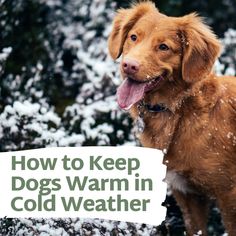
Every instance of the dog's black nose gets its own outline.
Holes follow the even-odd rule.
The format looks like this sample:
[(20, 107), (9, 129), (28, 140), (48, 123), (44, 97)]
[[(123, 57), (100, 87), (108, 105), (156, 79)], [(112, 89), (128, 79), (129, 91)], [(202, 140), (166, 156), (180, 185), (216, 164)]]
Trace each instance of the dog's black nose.
[(132, 75), (138, 72), (139, 68), (139, 64), (136, 60), (132, 59), (124, 59), (123, 63), (122, 61), (122, 66), (123, 70), (126, 74), (130, 74)]

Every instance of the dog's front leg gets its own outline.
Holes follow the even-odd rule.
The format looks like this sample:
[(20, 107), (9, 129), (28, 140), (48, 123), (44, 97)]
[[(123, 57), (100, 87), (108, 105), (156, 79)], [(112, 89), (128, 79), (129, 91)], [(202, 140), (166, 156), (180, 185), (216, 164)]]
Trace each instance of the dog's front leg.
[(217, 198), (217, 202), (221, 212), (221, 217), (222, 215), (224, 225), (228, 234), (228, 236), (235, 236), (236, 234), (236, 187), (231, 190), (226, 190), (226, 189), (222, 192), (218, 194)]
[(206, 236), (207, 234), (207, 227), (209, 208), (209, 201), (206, 197), (190, 193), (184, 193), (177, 190), (173, 190), (173, 194), (182, 212), (185, 224), (187, 235), (188, 236), (192, 236), (200, 232), (202, 236)]

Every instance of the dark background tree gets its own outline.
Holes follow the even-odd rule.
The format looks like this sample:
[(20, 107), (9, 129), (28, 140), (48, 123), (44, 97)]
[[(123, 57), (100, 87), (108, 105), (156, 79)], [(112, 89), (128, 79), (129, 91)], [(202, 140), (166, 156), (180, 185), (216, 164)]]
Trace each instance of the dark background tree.
[[(207, 18), (208, 23), (211, 25), (214, 30), (218, 35), (218, 36), (223, 37), (225, 31), (230, 28), (236, 28), (236, 17), (235, 13), (236, 7), (236, 0), (207, 0), (209, 1), (201, 0), (196, 1), (180, 0), (156, 0), (155, 3), (159, 10), (164, 13), (171, 16), (182, 16), (192, 12), (196, 12), (200, 15)], [(126, 7), (130, 5), (129, 1), (122, 0), (118, 0), (117, 3), (119, 7)]]

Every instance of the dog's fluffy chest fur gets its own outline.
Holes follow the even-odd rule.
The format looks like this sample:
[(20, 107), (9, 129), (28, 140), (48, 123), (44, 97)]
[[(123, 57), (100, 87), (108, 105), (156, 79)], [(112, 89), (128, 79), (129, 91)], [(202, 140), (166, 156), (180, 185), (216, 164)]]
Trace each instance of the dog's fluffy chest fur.
[[(233, 140), (236, 135), (236, 131), (233, 127), (235, 120), (230, 111), (231, 103), (229, 98), (222, 99), (213, 95), (215, 91), (211, 90), (211, 94), (207, 94), (208, 91), (203, 94), (204, 99), (200, 96), (192, 97), (183, 104), (182, 111), (175, 114), (169, 111), (154, 114), (146, 113), (144, 116), (145, 127), (144, 131), (140, 136), (140, 140), (143, 145), (147, 147), (162, 149), (166, 149), (167, 153), (165, 155), (164, 162), (167, 166), (169, 171), (167, 175), (171, 186), (183, 192), (188, 192), (192, 188), (202, 189), (203, 192), (210, 192), (213, 196), (215, 191), (225, 185), (226, 182), (231, 182), (232, 186), (236, 181), (235, 168), (236, 160), (236, 141)], [(232, 155), (235, 156), (235, 160), (229, 168), (229, 162), (232, 162)], [(209, 184), (213, 181), (215, 185)]]
[(185, 177), (172, 170), (168, 170), (166, 174), (165, 181), (171, 188), (172, 189), (177, 190), (185, 194), (189, 193), (193, 193), (194, 191), (194, 190), (190, 185)]

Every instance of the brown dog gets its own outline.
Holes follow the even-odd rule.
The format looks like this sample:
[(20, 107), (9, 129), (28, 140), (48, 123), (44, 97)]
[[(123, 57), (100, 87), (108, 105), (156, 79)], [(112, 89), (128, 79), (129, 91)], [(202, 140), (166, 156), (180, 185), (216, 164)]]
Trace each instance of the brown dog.
[(202, 230), (202, 236), (207, 234), (206, 228), (208, 212), (209, 200), (216, 199), (227, 231), (230, 236), (236, 236), (236, 77), (217, 77), (212, 72), (213, 65), (220, 51), (220, 44), (216, 37), (196, 14), (190, 14), (180, 18), (169, 17), (158, 12), (154, 5), (148, 1), (135, 5), (130, 9), (120, 9), (114, 20), (113, 29), (109, 38), (109, 50), (113, 60), (122, 55), (121, 70), (123, 81), (117, 92), (118, 102), (121, 108), (130, 110), (131, 116), (135, 119), (143, 118), (145, 126), (140, 136), (141, 143), (147, 147), (162, 149), (166, 149), (164, 160), (168, 170), (166, 178), (181, 209), (185, 220), (187, 235), (193, 235)]

